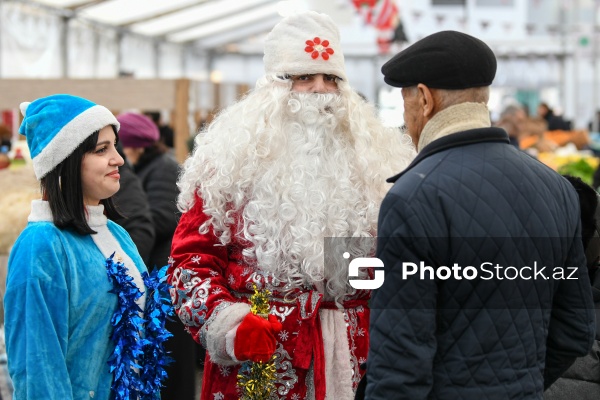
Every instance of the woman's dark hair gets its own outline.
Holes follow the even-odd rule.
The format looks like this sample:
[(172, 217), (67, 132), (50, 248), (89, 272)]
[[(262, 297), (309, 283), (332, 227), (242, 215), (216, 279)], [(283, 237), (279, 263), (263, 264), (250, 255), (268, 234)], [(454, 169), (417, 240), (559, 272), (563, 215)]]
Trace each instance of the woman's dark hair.
[[(100, 132), (96, 131), (87, 138), (62, 162), (45, 176), (40, 181), (43, 198), (49, 202), (55, 226), (62, 229), (73, 228), (81, 235), (97, 233), (88, 226), (86, 218), (86, 212), (83, 200), (83, 192), (81, 178), (81, 164), (85, 155), (95, 150)], [(121, 215), (112, 202), (112, 197), (101, 201), (105, 209), (105, 213), (109, 219), (119, 218)], [(114, 125), (112, 130), (117, 134)]]

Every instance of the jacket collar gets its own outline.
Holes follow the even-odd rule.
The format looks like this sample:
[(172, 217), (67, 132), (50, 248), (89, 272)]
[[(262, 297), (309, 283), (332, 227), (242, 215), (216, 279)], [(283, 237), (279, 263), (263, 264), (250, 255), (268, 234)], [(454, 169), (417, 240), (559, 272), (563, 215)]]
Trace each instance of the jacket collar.
[(392, 177), (387, 179), (387, 182), (393, 183), (399, 179), (402, 175), (415, 166), (424, 159), (432, 155), (441, 151), (456, 147), (479, 143), (496, 142), (509, 144), (510, 142), (506, 131), (500, 128), (491, 127), (487, 128), (473, 129), (448, 135), (435, 140), (426, 146), (418, 153), (416, 157), (407, 168), (398, 174)]
[(485, 103), (465, 102), (448, 107), (435, 114), (432, 119), (427, 122), (420, 135), (418, 143), (418, 150), (422, 149), (432, 142), (442, 137), (456, 133), (474, 129), (491, 127), (490, 112)]

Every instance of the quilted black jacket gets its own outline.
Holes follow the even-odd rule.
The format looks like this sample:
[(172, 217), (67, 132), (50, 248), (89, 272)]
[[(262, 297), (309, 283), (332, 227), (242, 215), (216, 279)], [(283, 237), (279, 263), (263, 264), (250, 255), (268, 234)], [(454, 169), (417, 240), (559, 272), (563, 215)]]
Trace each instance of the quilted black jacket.
[[(581, 238), (578, 198), (570, 183), (549, 168), (510, 145), (505, 131), (498, 128), (485, 128), (461, 132), (438, 139), (424, 148), (405, 171), (390, 180), (396, 182), (382, 203), (379, 220), (377, 255), (385, 265), (385, 283), (373, 295), (371, 303), (371, 341), (367, 367), (368, 380), (366, 399), (542, 399), (544, 390), (578, 357), (588, 353), (594, 337), (594, 313)], [(407, 274), (414, 269), (406, 261), (442, 270), (441, 266), (460, 267), (463, 273), (449, 279), (431, 278), (425, 270), (424, 276)]]
[(588, 355), (577, 359), (573, 365), (551, 386), (544, 392), (544, 400), (596, 400), (600, 399), (600, 271), (597, 271), (592, 284), (592, 293), (596, 311), (596, 339), (592, 348)]

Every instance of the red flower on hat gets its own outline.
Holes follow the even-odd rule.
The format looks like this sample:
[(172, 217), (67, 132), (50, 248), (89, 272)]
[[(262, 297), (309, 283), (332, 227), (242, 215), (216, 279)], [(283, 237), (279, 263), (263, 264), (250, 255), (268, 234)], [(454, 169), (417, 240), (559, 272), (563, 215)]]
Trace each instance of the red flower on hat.
[(305, 52), (310, 53), (313, 59), (317, 59), (320, 55), (325, 60), (329, 59), (330, 55), (334, 54), (334, 50), (328, 47), (330, 41), (326, 40), (321, 41), (320, 37), (316, 37), (311, 40), (307, 40), (306, 43)]

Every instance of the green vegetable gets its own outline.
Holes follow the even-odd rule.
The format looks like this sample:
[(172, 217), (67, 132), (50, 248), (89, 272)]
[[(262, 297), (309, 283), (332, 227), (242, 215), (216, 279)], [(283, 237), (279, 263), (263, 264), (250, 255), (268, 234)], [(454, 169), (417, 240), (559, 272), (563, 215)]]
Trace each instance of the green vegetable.
[(586, 184), (592, 185), (593, 181), (594, 169), (586, 160), (582, 158), (577, 161), (569, 162), (563, 165), (558, 168), (558, 172), (562, 175), (569, 175), (581, 178)]

